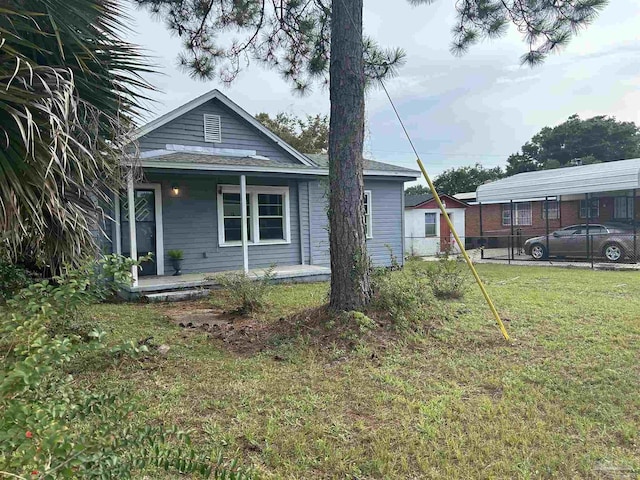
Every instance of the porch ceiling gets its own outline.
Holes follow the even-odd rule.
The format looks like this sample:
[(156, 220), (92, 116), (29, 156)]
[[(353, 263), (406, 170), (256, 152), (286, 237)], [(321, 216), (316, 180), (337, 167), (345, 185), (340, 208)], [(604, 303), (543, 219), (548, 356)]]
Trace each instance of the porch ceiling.
[(478, 202), (487, 203), (495, 203), (513, 200), (524, 200), (547, 197), (640, 189), (640, 158), (589, 165), (522, 173), (501, 180), (478, 186), (476, 193)]

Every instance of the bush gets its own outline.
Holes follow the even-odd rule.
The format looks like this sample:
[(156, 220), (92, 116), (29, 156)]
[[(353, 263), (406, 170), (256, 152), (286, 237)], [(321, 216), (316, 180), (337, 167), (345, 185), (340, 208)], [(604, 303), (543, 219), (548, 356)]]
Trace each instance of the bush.
[(13, 296), (15, 293), (24, 288), (34, 281), (34, 275), (26, 269), (14, 264), (0, 260), (0, 303), (4, 302)]
[(471, 277), (468, 267), (463, 260), (451, 258), (449, 255), (442, 255), (436, 262), (432, 262), (426, 272), (427, 277), (432, 291), (435, 296), (440, 299), (455, 299), (462, 298), (470, 283)]
[[(82, 306), (96, 299), (110, 281), (86, 273), (96, 271), (93, 263), (85, 268), (68, 271), (51, 282), (46, 280), (29, 286), (8, 302), (7, 311), (0, 317), (0, 472), (15, 478), (81, 478), (86, 479), (127, 478), (148, 467), (170, 469), (183, 473), (196, 473), (217, 478), (246, 478), (243, 472), (234, 469), (230, 472), (220, 466), (220, 458), (197, 457), (190, 448), (188, 435), (174, 428), (144, 425), (136, 416), (142, 409), (126, 391), (112, 388), (103, 392), (77, 381), (64, 370), (72, 362), (77, 362), (89, 353), (102, 353), (115, 360), (123, 356), (135, 357), (146, 353), (146, 348), (132, 341), (110, 348), (104, 344), (105, 333), (94, 328), (89, 334), (90, 341), (84, 342), (77, 336), (49, 332), (49, 325), (58, 317), (73, 317)], [(126, 278), (127, 272), (119, 271), (114, 278)], [(108, 262), (126, 266), (131, 262)]]
[(275, 265), (273, 265), (266, 270), (261, 278), (257, 279), (251, 277), (245, 273), (231, 273), (215, 275), (211, 278), (219, 283), (222, 288), (227, 289), (232, 300), (237, 307), (235, 311), (242, 314), (246, 314), (262, 310), (266, 307), (266, 296), (271, 283), (275, 276)]
[(408, 270), (386, 273), (373, 276), (373, 286), (374, 294), (372, 302), (372, 307), (377, 310), (385, 311), (397, 327), (402, 328), (412, 327), (422, 323), (426, 314), (432, 315), (435, 302), (424, 276)]

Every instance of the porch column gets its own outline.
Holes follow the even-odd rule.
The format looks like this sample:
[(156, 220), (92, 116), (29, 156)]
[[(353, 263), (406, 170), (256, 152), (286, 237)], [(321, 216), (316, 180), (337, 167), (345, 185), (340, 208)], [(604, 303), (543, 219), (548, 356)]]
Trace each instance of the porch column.
[[(241, 237), (242, 241), (243, 263), (243, 268), (245, 273), (248, 273), (249, 269), (248, 252), (248, 243), (247, 220), (246, 188), (246, 176), (241, 174), (240, 179), (241, 222)], [(254, 215), (258, 213), (256, 212)]]
[[(127, 179), (128, 208), (130, 243), (130, 257), (134, 260), (138, 260), (137, 253), (136, 222), (135, 202), (133, 172), (130, 172)], [(132, 266), (133, 287), (138, 286), (138, 266)]]

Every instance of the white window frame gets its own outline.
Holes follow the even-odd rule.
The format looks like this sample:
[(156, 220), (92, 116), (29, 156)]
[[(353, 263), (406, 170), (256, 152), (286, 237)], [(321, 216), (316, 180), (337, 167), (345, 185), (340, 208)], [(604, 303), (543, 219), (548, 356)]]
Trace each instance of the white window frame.
[[(531, 202), (515, 202), (512, 204), (502, 204), (502, 209), (501, 213), (502, 217), (502, 226), (511, 226), (511, 221), (510, 216), (512, 211), (510, 206), (513, 205), (513, 212), (515, 216), (513, 223), (513, 226), (531, 226), (533, 222), (533, 215)], [(525, 215), (520, 215), (520, 206), (524, 206), (528, 206), (529, 213), (527, 222), (524, 222), (521, 217)], [(505, 222), (509, 216), (507, 223)], [(510, 215), (505, 215), (506, 212)]]
[[(437, 212), (425, 212), (424, 231), (424, 237), (427, 238), (434, 238), (438, 236), (438, 224), (439, 216)], [(426, 230), (427, 221), (426, 223), (427, 215), (433, 215), (434, 221), (433, 223), (434, 227), (434, 231), (433, 235), (427, 235)]]
[[(634, 219), (635, 214), (634, 209), (635, 205), (634, 204), (634, 197), (628, 196), (622, 196), (618, 197), (614, 197), (614, 219), (625, 220), (630, 220)], [(621, 201), (624, 200), (624, 215), (620, 215), (620, 210), (622, 206), (618, 204), (623, 202)]]
[[(249, 197), (249, 216), (251, 224), (251, 235), (253, 238), (248, 240), (248, 245), (266, 245), (291, 244), (290, 211), (290, 196), (289, 187), (285, 186), (246, 186), (246, 192)], [(284, 239), (268, 240), (260, 240), (259, 227), (258, 194), (279, 194), (283, 196), (283, 213)], [(224, 218), (223, 193), (233, 193), (240, 194), (240, 185), (218, 185), (217, 192), (218, 232), (218, 242), (220, 247), (238, 246), (242, 246), (242, 241), (226, 241), (224, 231)]]
[(221, 116), (212, 114), (203, 114), (203, 127), (204, 141), (211, 143), (222, 143), (222, 133)]
[(366, 201), (367, 209), (364, 216), (365, 220), (365, 230), (366, 238), (369, 239), (373, 238), (373, 217), (372, 212), (373, 208), (372, 197), (372, 190), (364, 190), (364, 201)]
[[(595, 219), (599, 219), (600, 215), (600, 198), (589, 199), (592, 204), (589, 208), (592, 212), (595, 208), (596, 214), (589, 217), (590, 220)], [(587, 202), (585, 198), (584, 200), (580, 200), (579, 207), (579, 219), (587, 219)], [(582, 213), (584, 209), (584, 214)]]

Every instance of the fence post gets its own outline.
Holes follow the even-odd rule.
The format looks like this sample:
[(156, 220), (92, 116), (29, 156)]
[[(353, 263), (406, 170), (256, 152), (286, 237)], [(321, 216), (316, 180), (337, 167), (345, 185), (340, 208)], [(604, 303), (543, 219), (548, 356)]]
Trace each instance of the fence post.
[(509, 239), (510, 239), (509, 243), (510, 253), (510, 260), (515, 259), (514, 256), (513, 240), (514, 232), (514, 205), (513, 200), (510, 200), (510, 235)]
[(586, 241), (587, 255), (587, 259), (591, 261), (591, 267), (593, 270), (594, 265), (592, 253), (590, 243), (590, 239), (589, 228), (590, 222), (591, 206), (590, 193), (585, 193), (586, 201)]
[(545, 208), (546, 230), (546, 237), (545, 235), (546, 243), (546, 250), (547, 258), (551, 257), (550, 256), (549, 245), (549, 196), (545, 197), (545, 205), (544, 203)]
[(634, 244), (633, 261), (638, 264), (637, 247), (637, 232), (636, 211), (637, 189), (633, 189), (633, 203), (632, 208), (633, 214), (632, 218), (633, 224)]
[(483, 226), (482, 207), (482, 203), (480, 202), (478, 203), (479, 207), (479, 218), (480, 226), (479, 230), (480, 236), (480, 251), (481, 259), (484, 259), (484, 247), (483, 230)]

